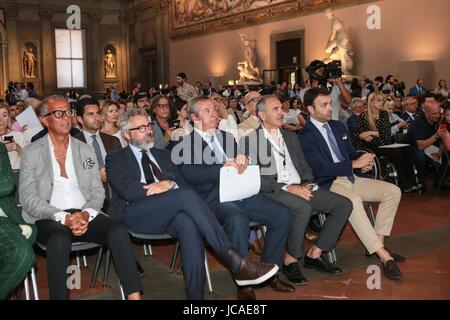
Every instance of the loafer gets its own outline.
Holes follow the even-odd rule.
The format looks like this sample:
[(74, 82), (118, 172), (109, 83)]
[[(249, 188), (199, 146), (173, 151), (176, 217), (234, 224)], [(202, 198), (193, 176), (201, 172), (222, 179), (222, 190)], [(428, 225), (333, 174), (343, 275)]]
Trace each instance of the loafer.
[(288, 283), (283, 281), (278, 277), (280, 276), (275, 276), (269, 285), (272, 290), (278, 292), (293, 292), (295, 291), (295, 287)]
[(256, 295), (252, 287), (250, 286), (245, 286), (243, 287), (238, 287), (237, 292), (237, 299), (240, 300), (256, 300)]
[(392, 252), (389, 248), (385, 247), (385, 250), (389, 252), (390, 256), (391, 255), (395, 262), (404, 262), (406, 259), (407, 258), (399, 254)]
[(401, 280), (402, 276), (402, 274), (400, 270), (397, 266), (395, 261), (393, 260), (388, 260), (387, 262), (382, 265), (384, 274), (388, 279), (394, 280), (396, 281)]
[(305, 285), (309, 282), (308, 281), (303, 275), (297, 262), (293, 262), (288, 265), (283, 265), (282, 268), (282, 273), (287, 277), (288, 281), (296, 285)]
[(325, 259), (321, 257), (314, 259), (307, 256), (305, 256), (304, 259), (304, 266), (307, 268), (313, 268), (319, 271), (330, 274), (335, 275), (339, 275), (343, 272), (340, 268), (333, 264), (331, 264)]
[(241, 264), (239, 271), (232, 273), (232, 277), (239, 286), (243, 286), (256, 285), (264, 282), (268, 280), (272, 277), (278, 272), (279, 268), (277, 265), (273, 264), (262, 263), (256, 262), (243, 258)]

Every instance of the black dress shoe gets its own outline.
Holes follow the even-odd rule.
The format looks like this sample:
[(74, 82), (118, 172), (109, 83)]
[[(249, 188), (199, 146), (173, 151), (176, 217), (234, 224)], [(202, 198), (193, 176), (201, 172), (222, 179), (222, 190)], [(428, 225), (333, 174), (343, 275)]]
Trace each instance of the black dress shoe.
[(305, 256), (304, 259), (304, 266), (307, 268), (313, 268), (319, 271), (327, 273), (334, 275), (338, 275), (342, 273), (344, 271), (338, 267), (332, 264), (331, 264), (325, 259), (321, 257), (314, 259), (307, 256)]
[(308, 281), (303, 275), (297, 262), (293, 262), (288, 265), (283, 265), (282, 268), (282, 273), (287, 277), (288, 281), (294, 284), (299, 285), (305, 285), (309, 282)]
[(140, 275), (141, 277), (144, 273), (144, 271), (140, 263), (138, 263), (140, 262), (136, 260), (136, 265), (139, 276)]
[(383, 264), (383, 271), (386, 277), (387, 278), (393, 280), (397, 280), (395, 281), (401, 280), (402, 276), (402, 274), (398, 267), (397, 266), (395, 261), (393, 260), (388, 260), (387, 262)]
[(271, 282), (270, 283), (270, 288), (275, 291), (278, 292), (291, 292), (295, 291), (295, 287), (294, 287), (290, 284), (281, 280), (279, 277), (280, 276), (275, 276)]
[(252, 287), (250, 286), (246, 286), (242, 287), (238, 287), (237, 292), (237, 299), (240, 300), (256, 300), (256, 296), (254, 291)]
[(393, 252), (389, 249), (386, 247), (384, 247), (385, 249), (391, 256), (394, 260), (396, 262), (404, 262), (406, 259), (407, 258), (399, 254)]

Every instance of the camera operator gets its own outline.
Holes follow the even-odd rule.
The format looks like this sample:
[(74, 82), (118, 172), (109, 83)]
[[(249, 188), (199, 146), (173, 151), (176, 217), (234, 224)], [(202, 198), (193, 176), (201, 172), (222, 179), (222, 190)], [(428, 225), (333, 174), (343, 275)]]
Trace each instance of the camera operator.
[[(332, 98), (332, 120), (339, 120), (340, 101), (341, 101), (346, 105), (350, 105), (352, 100), (351, 94), (342, 81), (342, 72), (340, 66), (340, 61), (333, 61), (327, 64), (319, 60), (314, 60), (306, 69), (307, 73), (308, 71), (311, 88), (318, 87), (322, 87), (328, 89)], [(304, 88), (300, 94), (302, 101), (305, 93), (309, 88)]]

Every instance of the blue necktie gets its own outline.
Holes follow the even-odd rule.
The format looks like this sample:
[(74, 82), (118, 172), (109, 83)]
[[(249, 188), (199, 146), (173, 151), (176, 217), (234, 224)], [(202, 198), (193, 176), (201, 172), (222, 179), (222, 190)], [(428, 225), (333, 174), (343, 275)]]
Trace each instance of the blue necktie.
[(214, 151), (215, 156), (219, 163), (223, 163), (226, 162), (226, 156), (218, 145), (219, 145), (218, 141), (216, 139), (215, 134), (212, 134), (210, 137), (210, 141), (213, 148), (213, 153)]
[(100, 169), (104, 167), (106, 167), (105, 166), (99, 143), (98, 142), (96, 138), (96, 135), (91, 135), (92, 139), (93, 139), (92, 144), (93, 147), (98, 161), (99, 167)]
[[(322, 126), (326, 129), (330, 146), (337, 158), (338, 158), (339, 162), (341, 162), (345, 161), (345, 159), (342, 154), (337, 144), (337, 142), (331, 128), (328, 123), (326, 123)], [(353, 183), (354, 183), (355, 180), (353, 175), (350, 175), (346, 177)]]

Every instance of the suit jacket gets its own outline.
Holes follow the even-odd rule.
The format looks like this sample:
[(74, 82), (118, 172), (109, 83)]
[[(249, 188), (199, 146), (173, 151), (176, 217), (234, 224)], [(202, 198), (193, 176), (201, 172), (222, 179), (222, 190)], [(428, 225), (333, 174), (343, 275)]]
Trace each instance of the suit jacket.
[[(122, 148), (121, 142), (118, 138), (105, 133), (99, 132), (100, 137), (107, 154), (111, 152)], [(103, 183), (103, 186), (105, 190), (105, 198), (108, 202), (109, 201), (111, 197), (109, 188), (108, 183)], [(84, 135), (82, 131), (81, 131), (75, 135), (73, 137), (85, 143), (87, 143)]]
[(424, 87), (422, 87), (420, 91), (417, 86), (415, 86), (411, 88), (409, 92), (410, 95), (414, 95), (425, 94), (426, 92), (426, 88)]
[[(24, 148), (21, 159), (21, 166), (19, 184), (19, 190), (20, 202), (23, 208), (23, 216), (26, 222), (33, 223), (38, 220), (53, 219), (53, 215), (62, 210), (51, 205), (50, 202), (53, 190), (53, 180), (54, 182), (52, 163), (48, 138), (40, 139)], [(72, 151), (74, 168), (80, 190), (86, 201), (85, 205), (79, 209), (91, 208), (100, 212), (105, 196), (105, 192), (101, 182), (97, 160), (93, 148), (82, 142), (76, 139), (70, 138), (70, 144)]]
[[(209, 146), (194, 129), (189, 135), (184, 137), (182, 141), (173, 148), (172, 153), (172, 158), (179, 159), (180, 170), (186, 180), (193, 188), (205, 201), (211, 208), (220, 202), (219, 195), (219, 190), (220, 170), (224, 164), (215, 164), (215, 155)], [(237, 154), (237, 145), (234, 137), (230, 134), (220, 130), (216, 130), (216, 136), (228, 158), (235, 158)]]
[[(239, 153), (244, 154), (250, 157), (252, 164), (257, 164), (260, 166), (261, 178), (261, 191), (264, 193), (274, 193), (282, 190), (281, 188), (286, 184), (282, 183), (278, 183), (278, 175), (276, 165), (276, 161), (271, 148), (264, 134), (264, 130), (261, 125), (257, 130), (253, 131), (249, 134), (241, 138), (239, 145)], [(313, 173), (305, 158), (298, 139), (295, 133), (288, 130), (280, 129), (281, 134), (284, 140), (285, 144), (295, 168), (301, 177), (302, 182), (308, 181), (312, 182), (314, 179)]]
[[(130, 146), (121, 149), (107, 155), (106, 160), (106, 169), (109, 183), (112, 188), (112, 197), (108, 209), (108, 213), (113, 219), (122, 220), (122, 214), (126, 205), (130, 204), (134, 201), (138, 201), (146, 197), (146, 190), (142, 188), (147, 184), (141, 183), (141, 173), (138, 161), (134, 155)], [(151, 148), (151, 152), (165, 177), (169, 180), (174, 181), (180, 187), (189, 187), (177, 167), (172, 161), (170, 151)]]
[(351, 143), (350, 138), (347, 134), (345, 126), (337, 121), (331, 120), (328, 122), (336, 139), (340, 151), (345, 159), (344, 162), (334, 163), (331, 153), (325, 140), (319, 131), (311, 121), (307, 121), (305, 128), (299, 133), (299, 137), (306, 159), (311, 167), (319, 185), (329, 190), (337, 176), (348, 176), (353, 174), (352, 162), (357, 156), (356, 150)]
[[(48, 129), (44, 127), (44, 129), (43, 129), (37, 133), (31, 138), (31, 142), (33, 142), (47, 135), (48, 131)], [(71, 128), (70, 135), (72, 136), (74, 136), (82, 131), (78, 130), (80, 129), (75, 128)]]

